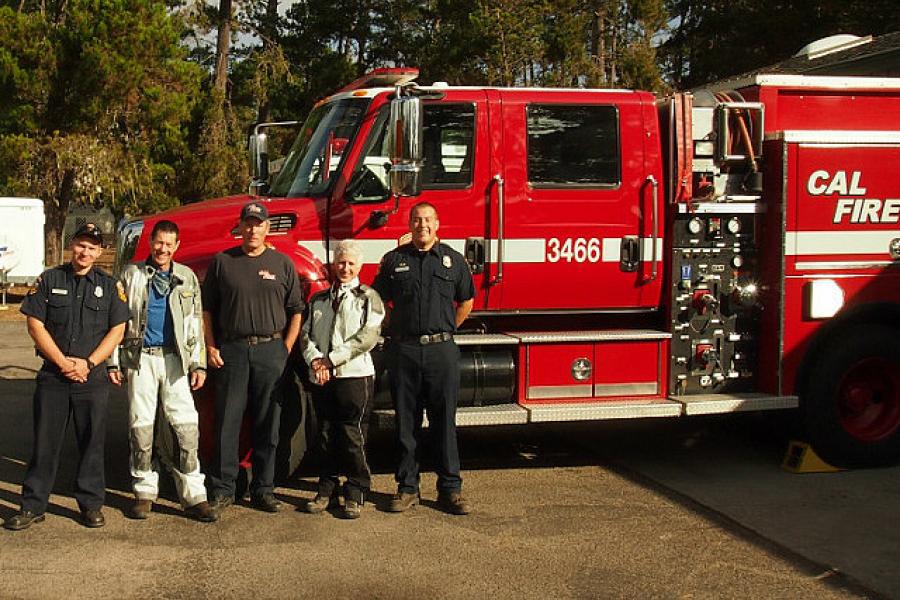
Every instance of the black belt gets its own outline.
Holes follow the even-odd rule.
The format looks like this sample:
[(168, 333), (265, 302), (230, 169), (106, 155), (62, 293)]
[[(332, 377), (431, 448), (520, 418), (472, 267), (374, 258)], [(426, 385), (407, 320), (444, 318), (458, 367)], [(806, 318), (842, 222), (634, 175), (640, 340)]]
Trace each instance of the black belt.
[(172, 347), (156, 346), (151, 347), (142, 347), (141, 352), (156, 356), (161, 356), (167, 354), (174, 353), (175, 349)]
[(259, 335), (237, 336), (229, 336), (225, 338), (226, 342), (240, 341), (248, 343), (250, 345), (255, 345), (268, 342), (282, 338), (282, 332), (276, 332), (270, 335)]
[(448, 332), (440, 332), (442, 333), (430, 334), (425, 334), (417, 336), (399, 336), (397, 341), (408, 343), (413, 342), (422, 345), (427, 345), (449, 341), (453, 341), (453, 334)]

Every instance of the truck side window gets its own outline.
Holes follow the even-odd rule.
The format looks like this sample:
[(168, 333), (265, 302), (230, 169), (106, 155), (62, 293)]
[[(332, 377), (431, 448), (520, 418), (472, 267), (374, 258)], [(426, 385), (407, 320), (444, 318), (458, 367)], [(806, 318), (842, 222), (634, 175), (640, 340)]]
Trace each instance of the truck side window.
[(379, 110), (374, 124), (365, 143), (361, 160), (358, 162), (347, 188), (347, 199), (353, 202), (382, 202), (390, 196), (388, 174), (390, 163), (387, 135), (389, 106), (385, 105)]
[[(422, 105), (424, 110), (423, 131), (424, 158), (422, 168), (422, 188), (427, 189), (461, 189), (470, 186), (472, 182), (474, 151), (475, 106), (471, 104), (426, 104)], [(358, 163), (347, 189), (348, 199), (353, 202), (381, 202), (389, 196), (388, 168), (390, 161), (386, 137), (388, 121), (388, 107), (384, 106), (379, 113), (364, 147), (362, 160)]]
[(527, 109), (528, 155), (528, 180), (535, 187), (616, 187), (620, 181), (620, 160), (618, 122), (618, 113), (615, 106), (603, 105), (530, 105)]
[(475, 108), (472, 104), (426, 104), (424, 106), (423, 136), (424, 156), (422, 171), (422, 183), (424, 189), (458, 189), (470, 186), (472, 182), (474, 151)]

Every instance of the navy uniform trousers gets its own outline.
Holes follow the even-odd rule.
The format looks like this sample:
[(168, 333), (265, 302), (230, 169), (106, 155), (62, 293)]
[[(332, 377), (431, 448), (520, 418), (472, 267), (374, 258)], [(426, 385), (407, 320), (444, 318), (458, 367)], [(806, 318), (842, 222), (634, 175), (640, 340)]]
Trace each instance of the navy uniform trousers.
[(390, 385), (395, 404), (395, 419), (400, 449), (400, 455), (396, 477), (399, 492), (418, 493), (420, 478), (421, 447), (423, 440), (422, 420), (423, 412), (427, 414), (431, 439), (434, 449), (435, 470), (438, 476), (437, 487), (439, 493), (460, 491), (461, 483), (455, 422), (460, 381), (459, 366), (460, 350), (452, 340), (423, 346), (414, 341), (410, 343), (394, 342), (390, 349)]
[(100, 366), (93, 369), (86, 383), (74, 383), (63, 375), (44, 370), (39, 371), (36, 381), (37, 386), (33, 402), (34, 440), (32, 457), (23, 484), (22, 509), (37, 514), (44, 514), (56, 477), (61, 449), (65, 441), (65, 433), (69, 420), (73, 422), (80, 457), (74, 495), (81, 511), (101, 508), (105, 498), (104, 445), (109, 388), (104, 369)]
[(236, 482), (239, 472), (239, 438), (245, 410), (248, 406), (253, 423), (252, 432), (253, 449), (251, 458), (253, 469), (250, 493), (254, 497), (273, 492), (274, 485), (275, 462), (281, 416), (281, 397), (278, 385), (284, 372), (288, 354), (282, 339), (278, 338), (254, 345), (242, 340), (227, 341), (221, 345), (220, 352), (225, 365), (214, 372), (216, 391), (216, 411), (218, 452), (209, 477), (212, 495), (219, 497), (234, 496), (236, 492)]

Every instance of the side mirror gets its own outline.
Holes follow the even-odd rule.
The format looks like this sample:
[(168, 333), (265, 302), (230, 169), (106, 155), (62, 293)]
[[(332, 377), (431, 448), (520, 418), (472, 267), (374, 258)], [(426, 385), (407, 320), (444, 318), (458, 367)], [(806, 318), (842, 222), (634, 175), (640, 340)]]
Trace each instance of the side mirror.
[[(270, 164), (269, 137), (265, 130), (274, 127), (288, 127), (293, 128), (298, 125), (297, 121), (262, 123), (255, 125), (252, 132), (248, 138), (248, 147), (250, 156), (251, 170), (250, 194), (255, 195), (265, 192), (268, 188), (271, 171)], [(283, 161), (283, 158), (274, 161), (277, 171)], [(278, 144), (276, 135), (275, 147), (277, 152)]]
[(268, 145), (267, 134), (257, 126), (249, 138), (249, 150), (251, 161), (251, 193), (255, 191), (259, 191), (267, 185), (269, 174)]
[(398, 87), (396, 97), (391, 101), (389, 129), (390, 135), (391, 170), (389, 174), (391, 191), (395, 196), (418, 196), (421, 192), (420, 174), (423, 157), (423, 115), (421, 101), (417, 96), (401, 95), (403, 89)]

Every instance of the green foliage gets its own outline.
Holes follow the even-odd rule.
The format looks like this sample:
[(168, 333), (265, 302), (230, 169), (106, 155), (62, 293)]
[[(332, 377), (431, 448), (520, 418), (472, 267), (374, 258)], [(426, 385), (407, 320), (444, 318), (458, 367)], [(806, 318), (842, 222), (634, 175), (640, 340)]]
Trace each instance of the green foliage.
[(168, 11), (165, 3), (154, 0), (71, 0), (33, 7), (26, 3), (20, 13), (0, 7), (0, 82), (12, 92), (0, 100), (0, 147), (4, 156), (11, 158), (0, 171), (0, 191), (44, 198), (48, 224), (49, 258), (56, 261), (59, 250), (53, 243), (70, 204), (103, 201), (117, 214), (155, 211), (176, 203), (175, 174), (187, 152), (186, 125), (197, 97), (201, 77), (198, 67), (186, 60), (186, 50), (180, 43), (181, 24)]
[(814, 2), (803, 0), (778, 0), (766, 3), (752, 2), (745, 0), (666, 0), (666, 6), (673, 19), (671, 34), (661, 47), (662, 61), (673, 86), (687, 88), (749, 71), (787, 59), (808, 43), (824, 37), (840, 33), (861, 35), (886, 33), (897, 30), (900, 19), (900, 5), (894, 0), (821, 0)]
[(201, 125), (195, 151), (187, 163), (181, 188), (182, 198), (187, 201), (215, 198), (239, 191), (246, 186), (248, 179), (246, 153), (244, 149), (245, 137), (241, 122), (248, 122), (253, 119), (248, 110), (244, 110), (243, 119), (239, 119), (239, 113), (213, 90), (200, 108), (199, 117)]
[(486, 40), (487, 46), (480, 57), (480, 67), (485, 73), (487, 82), (492, 85), (507, 86), (532, 83), (536, 77), (535, 68), (541, 61), (543, 53), (543, 16), (549, 7), (543, 0), (479, 0), (476, 10), (470, 15), (471, 22), (478, 36)]

